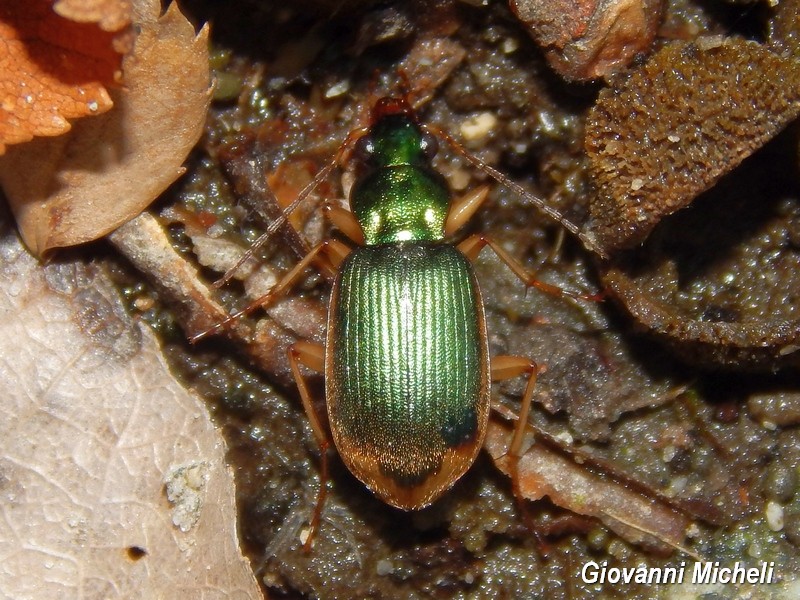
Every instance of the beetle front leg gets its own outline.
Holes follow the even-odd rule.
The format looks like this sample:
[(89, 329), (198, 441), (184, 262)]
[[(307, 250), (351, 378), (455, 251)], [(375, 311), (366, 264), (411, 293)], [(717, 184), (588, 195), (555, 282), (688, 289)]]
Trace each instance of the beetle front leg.
[[(259, 308), (267, 306), (283, 295), (287, 293), (309, 266), (313, 265), (322, 271), (328, 272), (332, 275), (351, 250), (348, 246), (336, 240), (330, 239), (322, 242), (316, 246), (269, 291), (243, 308), (233, 313), (226, 318), (209, 329), (189, 338), (190, 343), (194, 343), (210, 334), (219, 332), (235, 321)], [(322, 261), (325, 257), (328, 262)]]
[(317, 372), (324, 372), (325, 346), (307, 341), (300, 341), (291, 345), (288, 350), (288, 356), (292, 372), (301, 397), (302, 403), (318, 445), (320, 453), (320, 486), (313, 515), (309, 525), (308, 534), (303, 546), (304, 552), (309, 552), (313, 544), (313, 539), (321, 521), (321, 517), (327, 492), (328, 468), (328, 459), (327, 452), (331, 445), (330, 439), (326, 434), (315, 409), (309, 388), (305, 378), (300, 371), (301, 364)]
[(482, 186), (474, 190), (453, 201), (449, 209), (445, 225), (444, 232), (446, 236), (452, 235), (468, 221), (480, 207), (487, 198), (489, 190), (488, 186)]

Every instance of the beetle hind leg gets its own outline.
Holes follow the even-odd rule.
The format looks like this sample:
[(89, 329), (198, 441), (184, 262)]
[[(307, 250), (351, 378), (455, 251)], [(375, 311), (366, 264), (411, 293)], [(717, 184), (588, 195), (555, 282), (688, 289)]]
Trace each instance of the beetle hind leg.
[(519, 410), (513, 435), (507, 451), (512, 480), (512, 488), (518, 510), (529, 530), (534, 534), (540, 551), (543, 555), (547, 555), (547, 545), (538, 528), (531, 518), (521, 487), (519, 468), (519, 461), (521, 457), (528, 421), (528, 417), (539, 372), (539, 368), (536, 362), (528, 358), (517, 356), (500, 355), (493, 358), (491, 362), (491, 376), (493, 381), (500, 381), (526, 375), (528, 379)]
[(514, 431), (507, 453), (510, 461), (512, 476), (512, 484), (515, 497), (521, 502), (523, 499), (521, 491), (518, 466), (531, 404), (539, 370), (537, 363), (525, 357), (502, 355), (493, 358), (491, 362), (491, 376), (493, 381), (500, 381), (527, 374), (528, 379), (523, 396)]
[(307, 382), (300, 370), (300, 364), (318, 372), (324, 372), (324, 365), (325, 347), (320, 344), (304, 341), (300, 341), (291, 345), (287, 352), (292, 372), (301, 397), (302, 403), (311, 427), (318, 444), (320, 453), (320, 485), (314, 511), (308, 527), (306, 539), (303, 543), (303, 550), (309, 553), (313, 545), (313, 541), (320, 524), (327, 492), (328, 472), (328, 450), (331, 445), (330, 439), (326, 434), (315, 408)]

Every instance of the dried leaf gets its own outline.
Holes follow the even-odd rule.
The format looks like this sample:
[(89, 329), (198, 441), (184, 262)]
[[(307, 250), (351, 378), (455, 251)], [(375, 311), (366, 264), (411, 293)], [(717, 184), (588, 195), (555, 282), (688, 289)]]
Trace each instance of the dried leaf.
[(713, 38), (690, 43), (676, 42), (665, 46), (645, 64), (602, 91), (588, 118), (585, 144), (598, 192), (590, 207), (592, 218), (587, 228), (587, 235), (609, 252), (641, 243), (662, 218), (690, 204), (697, 195), (714, 185), (719, 178), (768, 141), (800, 113), (800, 66), (796, 61), (780, 57), (758, 43), (732, 38), (723, 41)]
[(105, 31), (118, 31), (128, 24), (130, 18), (131, 8), (130, 2), (126, 0), (57, 0), (53, 5), (53, 10), (63, 17), (76, 22), (85, 23), (89, 22), (96, 23)]
[(605, 77), (618, 72), (630, 63), (636, 54), (648, 49), (655, 35), (661, 19), (663, 3), (659, 0), (511, 0), (510, 4), (512, 9), (534, 39), (545, 49), (547, 59), (551, 67), (566, 78), (578, 80)]
[(225, 463), (225, 445), (201, 401), (190, 395), (170, 376), (153, 335), (127, 317), (113, 288), (101, 272), (80, 263), (56, 263), (43, 268), (23, 248), (7, 224), (0, 226), (0, 310), (5, 316), (0, 325), (0, 378), (4, 383), (0, 429), (0, 501), (4, 516), (0, 524), (4, 553), (0, 587), (5, 597), (39, 599), (64, 598), (260, 598), (257, 583), (237, 544), (232, 473)]
[(54, 12), (50, 2), (42, 0), (21, 3), (6, 1), (0, 2), (0, 131), (0, 155), (5, 151), (5, 144), (14, 144), (30, 140), (35, 136), (58, 136), (71, 128), (69, 119), (102, 113), (110, 109), (114, 103), (103, 85), (112, 83), (120, 67), (121, 57), (114, 48), (115, 31), (127, 25), (128, 11), (118, 8), (113, 29), (102, 30), (90, 23), (66, 20)]
[(160, 3), (142, 0), (134, 6), (134, 21), (140, 29), (133, 52), (123, 62), (125, 89), (111, 91), (115, 109), (96, 118), (78, 121), (69, 136), (50, 139), (36, 139), (24, 145), (12, 148), (0, 161), (0, 181), (15, 213), (24, 241), (35, 254), (41, 256), (50, 249), (81, 243), (101, 237), (138, 214), (182, 173), (182, 162), (200, 135), (210, 99), (206, 27), (196, 36), (193, 27), (173, 3), (162, 17), (158, 15)]

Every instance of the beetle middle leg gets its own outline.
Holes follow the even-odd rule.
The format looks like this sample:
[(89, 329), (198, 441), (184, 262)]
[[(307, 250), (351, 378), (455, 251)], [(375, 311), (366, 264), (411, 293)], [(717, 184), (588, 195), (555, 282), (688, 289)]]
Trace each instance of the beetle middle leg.
[[(316, 530), (318, 529), (327, 492), (328, 468), (328, 459), (327, 455), (331, 442), (315, 410), (308, 385), (299, 368), (300, 364), (320, 373), (324, 372), (325, 346), (308, 341), (298, 341), (290, 346), (287, 353), (290, 365), (304, 408), (320, 450), (320, 486), (314, 512), (309, 526), (308, 535), (303, 545), (304, 551), (310, 552)], [(349, 247), (337, 240), (327, 240), (322, 242), (311, 251), (266, 294), (243, 310), (247, 311), (269, 303), (279, 296), (285, 294), (307, 268), (312, 265), (325, 269), (337, 269), (350, 251)], [(332, 220), (341, 226), (347, 227), (347, 216), (334, 211)], [(329, 260), (330, 264), (315, 260), (323, 255)]]
[(481, 234), (473, 234), (457, 245), (458, 249), (473, 262), (482, 249), (488, 245), (496, 254), (526, 286), (535, 288), (548, 294), (558, 297), (564, 297), (597, 302), (602, 301), (605, 297), (604, 293), (588, 294), (566, 290), (555, 285), (547, 283), (536, 278), (536, 273), (529, 271), (506, 251), (494, 240), (488, 236)]
[[(303, 365), (319, 372), (324, 372), (325, 347), (321, 345), (306, 341), (298, 341), (288, 348), (288, 358), (293, 375), (301, 397), (302, 403), (320, 450), (321, 461), (320, 470), (320, 488), (315, 508), (309, 527), (308, 536), (304, 544), (304, 551), (310, 551), (314, 535), (319, 525), (327, 490), (328, 468), (327, 452), (331, 445), (314, 407), (308, 386), (300, 371), (299, 365)], [(209, 334), (217, 332), (243, 316), (259, 308), (267, 305), (286, 294), (302, 275), (308, 267), (313, 266), (321, 270), (334, 272), (352, 249), (337, 240), (330, 239), (322, 242), (316, 246), (299, 262), (269, 291), (242, 309), (232, 314), (212, 328), (193, 337), (190, 341), (195, 342)], [(339, 213), (334, 213), (333, 222), (341, 222), (347, 219)]]
[[(304, 551), (310, 551), (316, 529), (318, 529), (327, 492), (328, 466), (327, 452), (332, 444), (315, 410), (308, 385), (299, 368), (301, 364), (317, 372), (324, 372), (325, 346), (307, 341), (298, 341), (290, 346), (287, 353), (291, 369), (306, 413), (320, 450), (320, 487), (314, 512), (309, 527), (308, 536), (304, 544)], [(349, 253), (351, 249), (341, 242), (334, 240), (325, 240), (315, 247), (268, 292), (239, 313), (245, 313), (267, 304), (288, 291), (310, 265), (323, 269), (336, 270)], [(345, 215), (334, 212), (333, 222), (347, 227)], [(316, 260), (324, 256), (330, 264)], [(228, 319), (238, 317), (236, 313)]]

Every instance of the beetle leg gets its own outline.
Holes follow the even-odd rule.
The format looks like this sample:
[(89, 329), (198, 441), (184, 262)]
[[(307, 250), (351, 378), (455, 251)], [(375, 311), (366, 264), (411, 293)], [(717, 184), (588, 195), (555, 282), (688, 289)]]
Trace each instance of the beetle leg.
[(431, 125), (426, 125), (425, 130), (443, 140), (455, 151), (473, 165), (488, 175), (504, 187), (518, 195), (527, 202), (533, 205), (539, 210), (553, 219), (581, 240), (586, 248), (603, 258), (607, 258), (606, 252), (598, 246), (592, 236), (585, 233), (574, 223), (558, 210), (548, 201), (534, 193), (529, 192), (505, 175), (465, 149), (463, 145), (441, 128)]
[(469, 192), (452, 202), (449, 208), (444, 228), (444, 232), (447, 237), (454, 233), (468, 221), (480, 207), (486, 199), (489, 190), (489, 186), (482, 186)]
[[(328, 271), (333, 276), (342, 260), (346, 257), (350, 250), (347, 246), (336, 240), (330, 239), (322, 242), (316, 246), (299, 262), (267, 293), (256, 300), (243, 310), (249, 312), (261, 306), (266, 306), (276, 298), (286, 293), (312, 263), (321, 270)], [(322, 254), (331, 262), (332, 266), (318, 259)]]
[(214, 283), (214, 287), (220, 288), (233, 278), (238, 269), (254, 255), (256, 251), (264, 245), (276, 232), (280, 228), (286, 225), (289, 217), (294, 211), (318, 186), (333, 170), (337, 164), (336, 160), (332, 160), (321, 169), (305, 187), (291, 204), (284, 209), (282, 215), (273, 221), (264, 233), (258, 237), (254, 243), (242, 255), (233, 266), (229, 268), (226, 272), (219, 280)]
[(292, 372), (301, 397), (302, 403), (318, 445), (320, 453), (320, 486), (314, 511), (303, 547), (305, 552), (310, 552), (317, 529), (318, 530), (327, 492), (328, 470), (328, 450), (331, 444), (329, 437), (327, 436), (314, 407), (313, 401), (306, 380), (300, 371), (300, 364), (319, 372), (324, 372), (324, 365), (325, 347), (320, 344), (304, 341), (298, 341), (290, 346), (288, 350), (288, 356)]
[(536, 272), (530, 273), (515, 259), (490, 237), (480, 234), (473, 234), (456, 246), (471, 261), (475, 259), (483, 248), (488, 245), (495, 253), (526, 286), (533, 287), (541, 291), (557, 297), (568, 297), (576, 299), (599, 302), (605, 298), (605, 293), (587, 294), (570, 291), (536, 279)]
[(511, 462), (512, 481), (515, 497), (522, 499), (519, 482), (518, 463), (520, 456), (530, 408), (538, 374), (538, 367), (536, 362), (525, 357), (503, 355), (494, 357), (491, 361), (491, 377), (493, 381), (500, 381), (527, 374), (528, 380), (521, 403), (513, 436), (507, 452)]
[[(350, 248), (341, 242), (331, 239), (322, 242), (316, 246), (281, 279), (272, 289), (243, 308), (233, 313), (209, 329), (189, 338), (190, 342), (194, 343), (208, 335), (220, 331), (235, 321), (261, 307), (265, 307), (281, 296), (285, 294), (311, 264), (324, 271), (329, 271), (332, 277), (341, 263), (350, 252)], [(322, 261), (323, 255), (329, 262)]]
[(323, 205), (323, 213), (328, 220), (332, 223), (345, 235), (352, 241), (359, 245), (363, 245), (365, 241), (363, 230), (360, 224), (351, 211), (328, 202)]
[(493, 381), (500, 381), (510, 379), (522, 375), (528, 375), (528, 381), (523, 396), (513, 438), (508, 451), (509, 455), (519, 456), (524, 437), (525, 427), (527, 423), (529, 411), (538, 374), (538, 366), (536, 362), (525, 357), (504, 355), (498, 355), (491, 360), (491, 377)]

